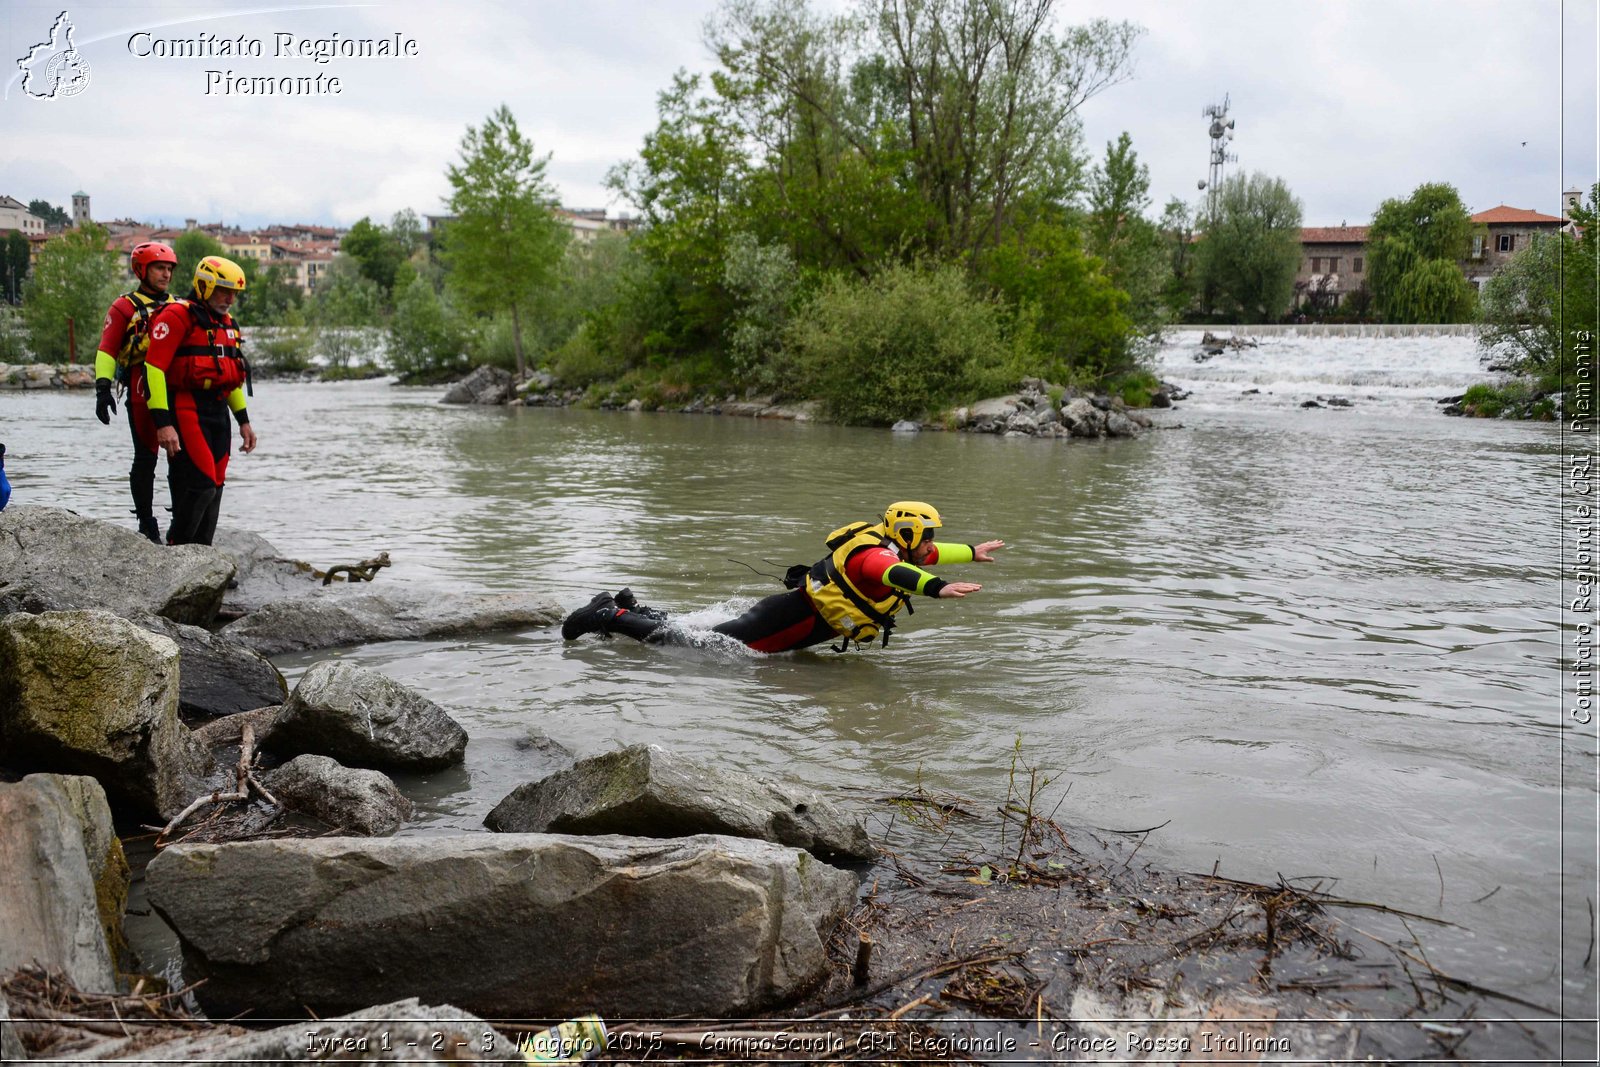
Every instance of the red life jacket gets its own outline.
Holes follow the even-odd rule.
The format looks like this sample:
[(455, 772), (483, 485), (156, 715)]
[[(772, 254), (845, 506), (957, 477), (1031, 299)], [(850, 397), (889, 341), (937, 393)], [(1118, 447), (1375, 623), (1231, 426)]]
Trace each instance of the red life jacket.
[(162, 329), (186, 329), (165, 372), (168, 390), (225, 396), (249, 380), (249, 368), (240, 348), (240, 333), (230, 315), (218, 316), (199, 303), (180, 299), (171, 301), (158, 318), (151, 335), (155, 340), (163, 339)]

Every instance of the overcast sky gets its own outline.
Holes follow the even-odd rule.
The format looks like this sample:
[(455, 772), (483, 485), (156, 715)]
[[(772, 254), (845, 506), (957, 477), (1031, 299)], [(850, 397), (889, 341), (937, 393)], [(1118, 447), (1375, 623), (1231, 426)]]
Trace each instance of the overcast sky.
[[(710, 70), (701, 27), (717, 0), (563, 0), (462, 4), (383, 0), (359, 5), (210, 2), (72, 3), (68, 8), (90, 83), (74, 96), (42, 100), (25, 95), (15, 61), (47, 38), (62, 5), (1, 0), (0, 194), (67, 205), (76, 189), (91, 193), (94, 217), (180, 222), (187, 217), (249, 225), (285, 220), (346, 225), (365, 215), (384, 220), (401, 208), (438, 214), (462, 131), (504, 101), (540, 151), (552, 153), (549, 174), (568, 205), (627, 210), (602, 185), (606, 170), (636, 152), (655, 120), (655, 98), (677, 69)], [(1083, 110), (1086, 138), (1096, 155), (1124, 129), (1150, 171), (1155, 212), (1172, 195), (1193, 202), (1207, 166), (1206, 105), (1230, 94), (1236, 127), (1234, 171), (1259, 171), (1284, 179), (1302, 202), (1307, 226), (1366, 223), (1379, 202), (1428, 181), (1450, 181), (1475, 212), (1502, 203), (1559, 215), (1561, 191), (1596, 181), (1596, 4), (1586, 0), (1061, 0), (1055, 10), (1063, 25), (1102, 15), (1141, 24), (1134, 77), (1097, 97)], [(418, 54), (396, 59), (342, 59), (325, 64), (273, 55), (279, 32), (302, 38), (414, 37)], [(277, 97), (207, 94), (207, 69), (248, 76), (337, 76), (339, 95)], [(201, 35), (261, 40), (262, 58), (139, 56), (155, 42)]]

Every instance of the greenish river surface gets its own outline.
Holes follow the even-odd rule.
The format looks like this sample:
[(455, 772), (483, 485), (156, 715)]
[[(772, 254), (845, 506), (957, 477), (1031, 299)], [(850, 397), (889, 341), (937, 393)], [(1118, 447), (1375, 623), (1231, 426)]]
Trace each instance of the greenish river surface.
[[(574, 608), (598, 590), (630, 585), (644, 600), (709, 626), (779, 587), (754, 573), (817, 558), (826, 532), (903, 497), (939, 506), (949, 540), (1005, 539), (1000, 563), (945, 571), (985, 585), (966, 601), (922, 601), (886, 651), (759, 656), (588, 639), (565, 644), (552, 629), (467, 639), (383, 644), (341, 652), (444, 703), (473, 736), (464, 770), (403, 783), (421, 808), (411, 833), (477, 828), (486, 810), (527, 776), (517, 740), (537, 728), (583, 755), (646, 741), (734, 766), (882, 796), (921, 784), (994, 804), (1004, 798), (1016, 740), (1028, 761), (1056, 775), (1059, 821), (1102, 828), (1153, 828), (1140, 857), (1168, 867), (1260, 880), (1320, 874), (1334, 893), (1445, 918), (1464, 929), (1420, 931), (1434, 967), (1578, 1015), (1592, 1015), (1596, 980), (1587, 937), (1595, 877), (1595, 734), (1565, 729), (1560, 690), (1560, 434), (1554, 426), (1442, 418), (1418, 382), (1346, 386), (1353, 410), (1302, 410), (1286, 399), (1239, 400), (1251, 377), (1197, 372), (1194, 397), (1139, 440), (1089, 443), (938, 433), (909, 434), (742, 418), (439, 406), (439, 389), (261, 383), (251, 407), (262, 445), (233, 463), (222, 523), (257, 530), (288, 555), (326, 566), (390, 551), (395, 563), (377, 581), (440, 589), (545, 591)], [(127, 430), (94, 423), (90, 393), (0, 394), (0, 426), (17, 503), (47, 503), (126, 523)], [(281, 659), (291, 680), (324, 653)]]

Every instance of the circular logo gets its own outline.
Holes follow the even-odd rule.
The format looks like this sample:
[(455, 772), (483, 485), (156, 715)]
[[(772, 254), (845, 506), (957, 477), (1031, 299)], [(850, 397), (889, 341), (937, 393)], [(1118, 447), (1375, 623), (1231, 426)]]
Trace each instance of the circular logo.
[(166, 337), (169, 332), (169, 325), (164, 322), (160, 322), (153, 327), (151, 333), (151, 337), (156, 340), (160, 340)]
[(70, 97), (81, 93), (89, 84), (91, 72), (89, 64), (76, 49), (68, 49), (54, 54), (49, 60), (45, 70), (46, 95), (50, 97)]

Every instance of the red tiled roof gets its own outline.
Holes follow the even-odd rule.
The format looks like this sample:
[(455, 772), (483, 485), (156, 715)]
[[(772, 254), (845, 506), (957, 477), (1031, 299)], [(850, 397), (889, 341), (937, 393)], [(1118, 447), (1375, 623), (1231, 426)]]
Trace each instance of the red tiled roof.
[(1369, 228), (1365, 226), (1341, 226), (1331, 227), (1302, 228), (1300, 232), (1302, 244), (1314, 244), (1331, 243), (1348, 244), (1352, 243), (1363, 244), (1367, 241)]
[(1510, 207), (1503, 204), (1471, 216), (1473, 222), (1483, 224), (1529, 223), (1552, 224), (1565, 224), (1565, 219), (1540, 213), (1532, 210)]

